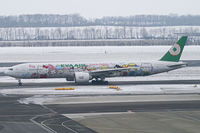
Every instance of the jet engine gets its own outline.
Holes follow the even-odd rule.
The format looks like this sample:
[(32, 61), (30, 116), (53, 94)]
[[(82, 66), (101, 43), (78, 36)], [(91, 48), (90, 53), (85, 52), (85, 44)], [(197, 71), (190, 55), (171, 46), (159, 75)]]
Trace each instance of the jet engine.
[(75, 72), (75, 82), (79, 84), (84, 84), (89, 83), (90, 77), (89, 73), (83, 72)]

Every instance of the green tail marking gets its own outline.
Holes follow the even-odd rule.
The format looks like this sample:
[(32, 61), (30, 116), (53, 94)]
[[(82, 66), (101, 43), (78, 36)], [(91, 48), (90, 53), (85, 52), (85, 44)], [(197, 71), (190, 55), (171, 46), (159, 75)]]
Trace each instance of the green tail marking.
[(173, 45), (169, 50), (160, 60), (161, 61), (166, 61), (179, 62), (181, 55), (187, 40), (187, 36), (182, 36), (178, 41), (178, 42)]

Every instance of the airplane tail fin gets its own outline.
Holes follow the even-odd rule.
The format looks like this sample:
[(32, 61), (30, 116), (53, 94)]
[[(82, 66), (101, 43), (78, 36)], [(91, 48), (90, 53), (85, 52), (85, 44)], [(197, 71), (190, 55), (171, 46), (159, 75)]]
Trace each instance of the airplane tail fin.
[(187, 40), (187, 36), (183, 36), (177, 41), (178, 42), (174, 44), (169, 50), (160, 60), (161, 61), (168, 61), (175, 62), (179, 62), (180, 58), (182, 53)]

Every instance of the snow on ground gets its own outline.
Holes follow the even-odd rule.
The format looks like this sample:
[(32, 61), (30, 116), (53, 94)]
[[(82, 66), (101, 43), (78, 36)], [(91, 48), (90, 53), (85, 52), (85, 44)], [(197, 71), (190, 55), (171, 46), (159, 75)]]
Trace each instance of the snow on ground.
[[(200, 88), (197, 84), (197, 86), (193, 85), (169, 85), (165, 84), (167, 85), (126, 85), (120, 85), (120, 90), (110, 89), (109, 86), (75, 86), (75, 90), (55, 90), (55, 87), (51, 87), (33, 88), (27, 88), (5, 89), (1, 89), (0, 92), (2, 94), (20, 94), (18, 95), (24, 94), (39, 95), (43, 94), (44, 95), (49, 94), (54, 95), (59, 94), (64, 95), (62, 94), (71, 95), (94, 95), (117, 94), (167, 94), (174, 94), (181, 93), (179, 94), (190, 93), (200, 93)], [(69, 86), (72, 87), (74, 87), (73, 86)]]
[[(121, 62), (128, 61), (142, 61), (159, 60), (167, 51), (170, 47), (171, 46), (145, 46), (147, 47), (141, 46), (126, 46), (122, 47), (116, 46), (109, 46), (103, 47), (99, 46), (95, 47), (10, 47), (0, 48), (0, 62), (116, 62), (123, 61)], [(186, 46), (185, 48), (181, 59), (184, 60), (199, 60), (200, 58), (200, 46)]]
[(53, 101), (57, 98), (62, 97), (79, 95), (77, 96), (87, 96), (106, 95), (131, 95), (129, 94), (136, 95), (159, 94), (199, 94), (200, 92), (200, 86), (188, 85), (134, 85), (136, 86), (121, 85), (119, 91), (114, 89), (111, 89), (107, 86), (78, 86), (74, 87), (77, 89), (73, 90), (56, 90), (52, 87), (46, 88), (39, 88), (29, 89), (31, 88), (23, 89), (19, 89), (21, 88), (15, 89), (6, 89), (0, 90), (0, 93), (5, 95), (10, 94), (30, 94), (35, 96), (33, 96), (28, 98), (24, 98), (19, 100), (20, 103), (29, 104), (29, 103), (42, 104), (47, 101)]

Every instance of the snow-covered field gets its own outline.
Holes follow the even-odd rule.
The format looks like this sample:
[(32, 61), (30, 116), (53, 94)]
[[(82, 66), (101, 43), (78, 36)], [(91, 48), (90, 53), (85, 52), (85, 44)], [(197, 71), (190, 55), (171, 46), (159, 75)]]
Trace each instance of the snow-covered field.
[[(167, 51), (170, 47), (171, 46), (145, 46), (147, 47), (141, 46), (126, 46), (122, 47), (118, 46), (108, 46), (104, 47), (101, 46), (97, 47), (10, 47), (0, 48), (0, 62), (103, 62), (134, 61), (144, 61), (157, 60), (161, 58)], [(183, 60), (199, 60), (200, 58), (200, 46), (186, 46), (184, 50), (183, 54), (181, 58)]]
[(55, 90), (55, 87), (42, 87), (22, 88), (16, 87), (16, 89), (2, 89), (1, 88), (0, 93), (5, 95), (8, 94), (18, 94), (41, 95), (56, 95), (58, 94), (63, 95), (67, 95), (71, 96), (76, 95), (98, 95), (117, 94), (179, 94), (196, 93), (200, 94), (200, 86), (198, 85), (184, 85), (186, 84), (180, 85), (169, 85), (165, 84), (167, 85), (121, 85), (117, 86), (120, 87), (120, 90), (112, 89), (109, 88), (109, 86), (64, 86), (65, 87), (73, 87), (76, 89), (74, 90)]

